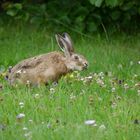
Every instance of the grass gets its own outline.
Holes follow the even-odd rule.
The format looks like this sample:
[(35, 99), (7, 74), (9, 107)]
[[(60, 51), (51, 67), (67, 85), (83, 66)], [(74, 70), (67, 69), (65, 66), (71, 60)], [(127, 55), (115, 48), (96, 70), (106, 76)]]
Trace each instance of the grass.
[[(140, 64), (138, 64), (140, 57), (139, 53), (140, 51), (140, 35), (134, 36), (119, 35), (111, 37), (108, 43), (105, 38), (99, 35), (95, 35), (92, 39), (79, 36), (73, 37), (76, 51), (82, 53), (88, 60), (90, 64), (89, 68), (86, 72), (74, 73), (66, 76), (61, 79), (56, 87), (49, 85), (48, 87), (30, 88), (24, 86), (10, 87), (8, 83), (4, 79), (5, 70), (9, 65), (13, 65), (21, 60), (38, 54), (45, 53), (55, 50), (58, 50), (56, 43), (52, 34), (45, 30), (38, 30), (33, 28), (7, 27), (0, 27), (0, 74), (1, 72), (0, 83), (4, 86), (0, 91), (0, 140), (22, 140), (26, 139), (39, 140), (37, 139), (44, 140), (48, 139), (51, 140), (65, 139), (72, 140), (94, 140), (101, 140), (138, 140), (140, 137), (139, 129), (140, 131), (140, 86), (137, 85), (140, 81)], [(84, 122), (88, 120), (94, 120), (97, 122), (93, 125), (86, 125)], [(15, 118), (22, 112), (26, 116), (20, 119)]]

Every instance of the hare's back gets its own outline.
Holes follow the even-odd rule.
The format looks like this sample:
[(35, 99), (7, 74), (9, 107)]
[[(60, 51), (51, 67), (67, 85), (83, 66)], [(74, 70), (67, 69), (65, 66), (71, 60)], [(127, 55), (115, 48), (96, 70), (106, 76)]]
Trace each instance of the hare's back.
[(26, 69), (35, 68), (42, 63), (45, 63), (49, 65), (49, 64), (53, 63), (57, 63), (62, 56), (62, 54), (58, 52), (50, 52), (52, 53), (44, 54), (30, 58), (23, 60), (17, 64), (13, 67), (11, 72), (12, 72), (22, 69)]

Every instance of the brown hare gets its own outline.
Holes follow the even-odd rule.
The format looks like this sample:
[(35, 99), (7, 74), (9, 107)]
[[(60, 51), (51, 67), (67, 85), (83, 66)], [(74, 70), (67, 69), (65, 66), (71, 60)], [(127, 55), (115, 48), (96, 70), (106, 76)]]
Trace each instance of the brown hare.
[(70, 36), (66, 33), (61, 34), (63, 35), (57, 34), (55, 35), (56, 37), (57, 42), (62, 52), (52, 52), (45, 54), (44, 54), (27, 59), (24, 60), (15, 65), (10, 71), (8, 77), (8, 79), (11, 85), (13, 85), (16, 83), (28, 84), (35, 85), (47, 84), (50, 82), (58, 82), (61, 76), (73, 71), (78, 70), (80, 71), (86, 69), (88, 65), (88, 61), (81, 55), (74, 52), (74, 50)]

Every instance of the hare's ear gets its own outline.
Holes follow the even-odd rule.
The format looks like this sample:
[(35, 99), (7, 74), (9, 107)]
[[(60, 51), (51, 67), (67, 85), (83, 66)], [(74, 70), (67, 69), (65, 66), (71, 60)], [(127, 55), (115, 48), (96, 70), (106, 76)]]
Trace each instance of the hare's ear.
[(68, 44), (61, 35), (57, 34), (55, 35), (57, 43), (60, 48), (64, 53), (66, 57), (67, 57), (71, 56), (71, 52), (69, 50), (67, 46), (68, 46)]
[(61, 50), (64, 52), (64, 46), (61, 40), (62, 36), (58, 34), (55, 35), (57, 43)]
[(68, 45), (67, 44), (68, 49), (70, 52), (74, 52), (74, 50), (72, 40), (69, 34), (67, 33), (63, 33), (63, 37), (65, 41), (66, 41)]

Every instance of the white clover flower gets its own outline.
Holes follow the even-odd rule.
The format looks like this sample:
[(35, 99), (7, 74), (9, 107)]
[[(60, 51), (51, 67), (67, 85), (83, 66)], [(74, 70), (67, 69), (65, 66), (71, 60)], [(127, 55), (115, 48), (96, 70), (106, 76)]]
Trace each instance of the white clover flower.
[(140, 64), (140, 61), (138, 61), (138, 64)]
[(24, 136), (27, 137), (31, 137), (32, 136), (32, 132), (27, 132), (29, 133), (25, 133)]
[(21, 119), (25, 117), (25, 114), (23, 113), (21, 113), (16, 116), (17, 119)]
[(74, 95), (70, 95), (70, 99), (72, 100), (76, 99), (76, 96)]
[(140, 96), (140, 90), (136, 91), (138, 92), (138, 96)]
[(116, 108), (117, 106), (117, 105), (114, 101), (111, 106), (112, 108)]
[(27, 127), (23, 127), (24, 132), (25, 131), (29, 129)]
[(106, 129), (105, 125), (103, 124), (99, 126), (99, 129), (103, 130)]
[(138, 75), (136, 74), (134, 74), (134, 78), (138, 77)]
[(124, 88), (127, 89), (129, 88), (128, 84), (124, 84)]
[(104, 77), (104, 74), (105, 73), (101, 72), (98, 74), (100, 77)]
[(92, 79), (94, 77), (90, 76), (88, 76), (84, 78), (88, 79)]
[(35, 94), (34, 97), (35, 98), (39, 98), (39, 94)]
[(23, 102), (19, 102), (19, 105), (22, 106), (25, 104)]
[(116, 90), (114, 86), (111, 90), (113, 92), (117, 91)]
[(31, 119), (28, 121), (31, 123), (34, 121)]
[(26, 82), (27, 85), (30, 85), (31, 82), (28, 80)]
[(53, 93), (55, 92), (55, 89), (54, 88), (50, 88), (50, 92)]
[(20, 108), (23, 108), (24, 107), (24, 103), (22, 102), (19, 103)]
[(79, 79), (82, 81), (84, 81), (84, 78)]
[(97, 126), (96, 121), (94, 120), (86, 120), (85, 123), (87, 125)]
[(101, 86), (105, 85), (104, 84), (104, 83), (101, 79), (97, 79), (96, 81), (98, 85), (99, 84)]

